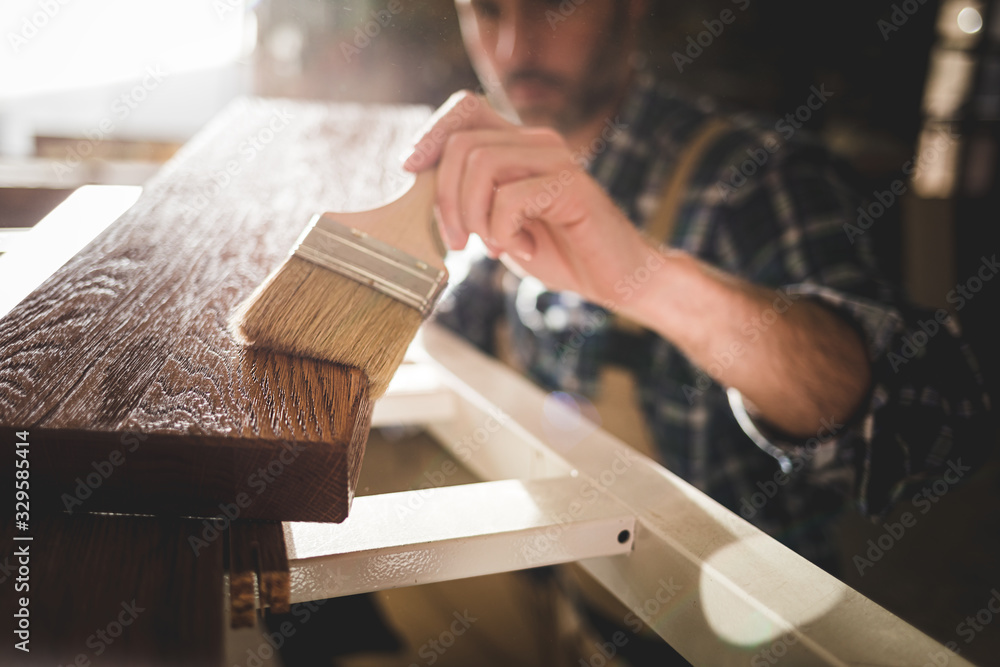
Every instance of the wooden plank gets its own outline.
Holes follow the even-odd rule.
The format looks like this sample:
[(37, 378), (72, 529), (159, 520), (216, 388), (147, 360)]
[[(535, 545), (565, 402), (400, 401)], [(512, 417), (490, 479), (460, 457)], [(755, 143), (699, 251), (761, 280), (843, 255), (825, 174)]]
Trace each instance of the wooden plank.
[[(6, 512), (0, 522), (0, 564), (11, 570), (0, 585), (0, 609), (7, 638), (0, 647), (0, 665), (116, 665), (143, 666), (182, 665), (219, 667), (223, 657), (223, 541), (217, 539), (195, 553), (187, 539), (202, 529), (199, 520), (105, 515), (32, 515), (30, 541), (14, 541), (14, 520)], [(15, 646), (21, 597), (28, 599), (30, 653), (21, 652)], [(14, 573), (25, 562), (17, 550), (27, 548), (27, 575)], [(15, 590), (17, 576), (23, 577), (28, 588)]]
[(251, 532), (245, 529), (246, 522), (235, 522), (228, 531), (229, 543), (229, 581), (230, 603), (230, 625), (233, 629), (254, 627), (257, 619), (256, 567), (254, 563), (254, 551)]
[[(32, 502), (45, 507), (194, 516), (218, 515), (236, 503), (240, 518), (335, 522), (345, 518), (359, 470), (371, 414), (366, 379), (360, 372), (317, 361), (241, 349), (228, 332), (227, 321), (232, 311), (284, 258), (313, 213), (328, 210), (366, 210), (386, 201), (407, 185), (397, 158), (429, 111), (424, 108), (308, 105), (284, 101), (243, 100), (230, 106), (163, 168), (131, 209), (0, 321), (0, 442), (13, 441), (12, 431), (30, 429), (32, 441)], [(0, 475), (11, 469), (12, 458), (0, 457)]]
[(289, 563), (286, 552), (282, 522), (236, 521), (229, 528), (229, 581), (231, 605), (230, 622), (232, 628), (251, 627), (255, 625), (259, 609), (268, 609), (274, 613), (287, 613), (290, 608), (290, 584)]
[(290, 569), (284, 537), (283, 523), (279, 522), (254, 522), (255, 544), (257, 559), (257, 571), (260, 584), (261, 605), (267, 607), (270, 613), (282, 614), (290, 612)]

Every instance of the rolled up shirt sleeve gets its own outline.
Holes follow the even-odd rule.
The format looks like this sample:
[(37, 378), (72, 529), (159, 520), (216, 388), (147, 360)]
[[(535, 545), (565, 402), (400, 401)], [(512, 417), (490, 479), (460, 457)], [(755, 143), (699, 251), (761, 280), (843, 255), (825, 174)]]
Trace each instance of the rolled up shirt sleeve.
[(763, 169), (711, 213), (717, 263), (752, 282), (811, 299), (832, 309), (858, 330), (866, 344), (872, 372), (870, 391), (858, 412), (844, 424), (827, 424), (815, 438), (803, 442), (790, 439), (749, 415), (739, 392), (729, 390), (730, 405), (744, 432), (760, 446), (800, 468), (840, 467), (852, 470), (850, 490), (862, 512), (874, 516), (884, 514), (911, 484), (942, 474), (966, 474), (994, 453), (996, 436), (991, 403), (975, 356), (962, 335), (958, 321), (945, 309), (932, 310), (912, 307), (897, 288), (879, 276), (870, 236), (854, 226), (863, 200), (849, 184), (841, 165), (815, 146), (787, 146)]
[(853, 469), (852, 492), (861, 512), (874, 516), (885, 514), (912, 484), (943, 474), (965, 478), (993, 453), (994, 431), (990, 400), (975, 356), (962, 336), (958, 321), (943, 308), (937, 311), (885, 304), (820, 285), (803, 283), (786, 286), (787, 293), (815, 300), (842, 314), (864, 336), (872, 369), (871, 390), (858, 412), (843, 424), (832, 422), (821, 427), (817, 437), (805, 441), (788, 438), (750, 415), (738, 391), (729, 390), (730, 402), (738, 421), (752, 440), (815, 471), (834, 462), (847, 462)]

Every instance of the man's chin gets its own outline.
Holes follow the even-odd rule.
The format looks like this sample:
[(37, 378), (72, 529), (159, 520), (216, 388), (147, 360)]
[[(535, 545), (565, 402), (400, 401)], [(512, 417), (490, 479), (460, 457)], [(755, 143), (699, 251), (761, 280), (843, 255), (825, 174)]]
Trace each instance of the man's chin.
[(526, 108), (516, 111), (520, 122), (526, 127), (551, 127), (565, 136), (569, 136), (580, 128), (588, 119), (579, 113), (579, 111), (563, 109), (556, 110), (549, 108)]
[(539, 126), (543, 125), (548, 126), (554, 125), (559, 117), (564, 113), (567, 99), (563, 91), (554, 86), (534, 85), (518, 83), (505, 89), (508, 100), (524, 125)]
[(527, 126), (535, 126), (558, 127), (559, 121), (563, 114), (562, 110), (553, 108), (546, 105), (524, 105), (515, 107), (515, 111), (523, 124)]
[(525, 126), (534, 127), (551, 127), (565, 134), (574, 130), (579, 124), (582, 119), (581, 109), (572, 100), (573, 98), (560, 92), (537, 96), (532, 99), (526, 99), (522, 96), (505, 91), (508, 103), (520, 122)]
[(536, 104), (523, 104), (514, 107), (514, 111), (523, 124), (530, 127), (552, 127), (561, 131), (565, 129), (566, 120), (574, 115), (568, 112), (564, 105)]

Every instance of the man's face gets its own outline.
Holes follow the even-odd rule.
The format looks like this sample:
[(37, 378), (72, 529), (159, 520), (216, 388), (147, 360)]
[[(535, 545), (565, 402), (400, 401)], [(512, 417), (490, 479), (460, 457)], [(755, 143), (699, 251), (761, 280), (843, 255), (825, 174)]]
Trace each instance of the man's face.
[(634, 45), (634, 23), (640, 3), (635, 0), (586, 0), (582, 2), (550, 0), (456, 0), (464, 42), (476, 71), (488, 94), (499, 108), (515, 112), (525, 125), (551, 125), (565, 134), (572, 132), (616, 100), (625, 82), (628, 70), (628, 60)]

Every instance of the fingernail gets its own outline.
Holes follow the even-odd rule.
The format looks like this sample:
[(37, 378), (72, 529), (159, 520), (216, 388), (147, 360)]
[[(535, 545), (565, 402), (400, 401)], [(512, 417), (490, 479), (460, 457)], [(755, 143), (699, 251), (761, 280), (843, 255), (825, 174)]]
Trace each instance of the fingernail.
[(417, 161), (416, 159), (415, 146), (402, 152), (398, 157), (399, 160), (402, 164), (403, 169), (410, 170)]
[(530, 262), (534, 256), (530, 253), (525, 251), (515, 251), (515, 255), (521, 260), (526, 262)]
[(445, 231), (447, 245), (452, 250), (461, 250), (464, 246), (459, 237), (454, 230), (446, 228)]

